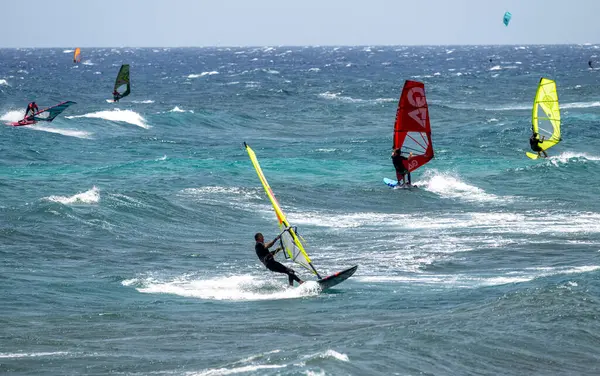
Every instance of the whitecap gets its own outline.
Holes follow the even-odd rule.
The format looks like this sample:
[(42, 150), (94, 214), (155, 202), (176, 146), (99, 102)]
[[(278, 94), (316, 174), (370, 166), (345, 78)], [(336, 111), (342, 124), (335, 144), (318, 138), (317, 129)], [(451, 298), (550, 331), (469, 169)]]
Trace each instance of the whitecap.
[(118, 122), (123, 122), (138, 126), (147, 129), (151, 127), (145, 123), (145, 119), (139, 114), (131, 110), (125, 110), (115, 109), (111, 111), (102, 111), (90, 113), (82, 115), (72, 116), (67, 116), (66, 119), (83, 118), (95, 118)]
[(75, 204), (95, 204), (99, 202), (100, 198), (100, 193), (98, 188), (94, 186), (89, 190), (85, 192), (76, 194), (72, 196), (51, 196), (44, 198), (49, 201), (58, 202), (66, 205)]

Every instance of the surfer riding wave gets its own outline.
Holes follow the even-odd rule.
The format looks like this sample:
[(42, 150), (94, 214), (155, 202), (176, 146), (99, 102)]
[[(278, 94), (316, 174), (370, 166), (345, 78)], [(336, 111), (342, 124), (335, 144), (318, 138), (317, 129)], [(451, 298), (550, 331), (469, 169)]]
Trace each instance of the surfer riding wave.
[(30, 116), (33, 117), (37, 111), (39, 111), (39, 109), (36, 103), (34, 102), (30, 102), (27, 107), (25, 113), (23, 120), (30, 120), (28, 119)]
[(393, 150), (391, 157), (396, 171), (396, 175), (399, 186), (404, 184), (411, 185), (411, 177), (410, 172), (405, 165), (405, 161), (407, 161), (412, 157), (412, 153), (410, 153), (408, 158), (402, 155), (401, 147)]
[(540, 145), (544, 140), (544, 135), (540, 141), (538, 133), (534, 132), (533, 133), (529, 140), (531, 149), (536, 152), (537, 152), (539, 158), (541, 155), (541, 153), (543, 153), (545, 158), (549, 157), (548, 156), (545, 150), (542, 149)]
[(256, 242), (255, 247), (256, 254), (265, 267), (271, 271), (286, 274), (288, 275), (289, 285), (293, 287), (293, 282), (296, 281), (300, 284), (304, 282), (296, 276), (295, 271), (274, 260), (274, 256), (282, 249), (278, 248), (274, 251), (268, 251), (282, 235), (279, 235), (273, 240), (265, 245), (264, 242), (264, 236), (260, 233), (256, 233), (254, 237)]

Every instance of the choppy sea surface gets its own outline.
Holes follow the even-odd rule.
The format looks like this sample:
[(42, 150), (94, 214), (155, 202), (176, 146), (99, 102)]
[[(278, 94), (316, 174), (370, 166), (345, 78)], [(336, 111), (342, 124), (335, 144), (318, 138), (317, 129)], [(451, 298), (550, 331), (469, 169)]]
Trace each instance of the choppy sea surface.
[[(600, 182), (600, 72), (587, 64), (600, 65), (598, 45), (560, 46), (288, 47), (176, 49), (82, 49), (82, 63), (72, 63), (72, 49), (0, 50), (0, 119), (4, 122), (20, 119), (29, 100), (46, 107), (67, 99), (77, 102), (53, 122), (25, 127), (0, 127), (0, 373), (23, 375), (543, 375), (587, 375), (600, 373), (600, 202), (597, 195)], [(320, 292), (314, 282), (288, 289), (285, 276), (268, 272), (255, 257), (253, 235), (260, 230), (269, 241), (278, 233), (275, 216), (242, 144), (245, 140), (255, 151), (289, 221), (298, 227), (316, 267), (325, 275), (359, 264), (357, 274), (330, 291)], [(430, 112), (435, 159), (412, 175), (419, 189), (391, 190), (381, 180), (395, 175), (390, 157), (397, 100), (405, 79), (424, 81)], [(549, 159), (534, 161), (527, 158), (532, 103), (540, 77), (556, 79), (563, 121), (563, 141), (549, 151)], [(132, 94), (117, 104), (107, 103), (120, 64), (131, 65)], [(294, 266), (305, 280), (313, 277)]]

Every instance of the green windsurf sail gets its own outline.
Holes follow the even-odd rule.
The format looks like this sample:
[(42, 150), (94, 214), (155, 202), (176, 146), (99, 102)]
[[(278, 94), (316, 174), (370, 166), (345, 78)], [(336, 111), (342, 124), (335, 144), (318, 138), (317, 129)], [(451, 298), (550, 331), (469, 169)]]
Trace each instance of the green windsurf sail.
[[(125, 64), (121, 66), (121, 67), (117, 76), (114, 87), (114, 91), (120, 92), (120, 99), (129, 95), (131, 90), (130, 77), (130, 69), (129, 64)], [(125, 91), (121, 93), (122, 87), (126, 85)]]
[(37, 121), (43, 121), (50, 122), (56, 118), (56, 117), (70, 106), (77, 103), (72, 101), (66, 101), (58, 104), (54, 106), (41, 110), (34, 114), (32, 120)]

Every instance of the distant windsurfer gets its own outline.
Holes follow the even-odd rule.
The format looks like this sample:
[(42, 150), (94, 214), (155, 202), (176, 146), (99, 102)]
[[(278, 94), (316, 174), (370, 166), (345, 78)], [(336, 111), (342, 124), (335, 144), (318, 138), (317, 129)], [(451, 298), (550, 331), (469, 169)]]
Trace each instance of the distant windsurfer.
[(290, 286), (293, 286), (293, 282), (296, 281), (300, 284), (304, 282), (296, 276), (295, 271), (274, 260), (274, 256), (282, 249), (278, 248), (274, 251), (269, 251), (269, 250), (281, 236), (281, 234), (277, 236), (274, 240), (264, 245), (264, 236), (260, 233), (256, 233), (254, 237), (256, 242), (255, 247), (256, 254), (265, 267), (271, 271), (286, 274), (288, 275)]
[(114, 102), (118, 102), (121, 97), (121, 94), (115, 89), (113, 92), (113, 96)]
[(592, 62), (592, 60), (589, 60), (588, 62), (589, 68), (593, 69)]
[(401, 147), (397, 149), (393, 150), (391, 157), (396, 171), (396, 175), (398, 183), (398, 185), (402, 185), (407, 184), (409, 187), (411, 184), (411, 177), (410, 172), (405, 165), (405, 161), (408, 161), (409, 158), (412, 157), (412, 152), (410, 153), (408, 158), (402, 155)]
[(27, 118), (31, 117), (32, 118), (39, 109), (36, 103), (34, 102), (30, 102), (27, 107), (26, 110), (23, 120), (30, 120)]
[(540, 153), (543, 153), (545, 158), (549, 157), (548, 156), (546, 152), (540, 146), (540, 144), (544, 141), (544, 137), (543, 135), (541, 139), (539, 139), (539, 135), (535, 132), (533, 132), (533, 133), (529, 140), (531, 149), (536, 152), (537, 152), (538, 156), (538, 157), (542, 157)]

